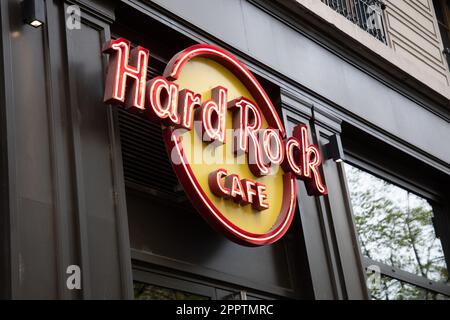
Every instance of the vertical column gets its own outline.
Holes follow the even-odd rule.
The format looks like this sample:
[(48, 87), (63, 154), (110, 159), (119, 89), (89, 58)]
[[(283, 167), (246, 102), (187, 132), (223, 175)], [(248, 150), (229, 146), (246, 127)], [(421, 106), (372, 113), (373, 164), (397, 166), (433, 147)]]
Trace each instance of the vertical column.
[(328, 214), (330, 222), (330, 231), (335, 242), (336, 260), (340, 270), (340, 280), (345, 291), (345, 298), (350, 299), (368, 299), (368, 292), (366, 286), (366, 277), (362, 262), (362, 256), (358, 241), (358, 236), (356, 231), (346, 176), (343, 162), (336, 162), (332, 159), (326, 159), (326, 150), (325, 146), (332, 135), (341, 135), (341, 120), (326, 108), (320, 105), (314, 105), (314, 114), (313, 125), (317, 144), (321, 146), (321, 151), (325, 156), (323, 164), (323, 175), (327, 183), (328, 191), (328, 195), (323, 199), (324, 207)]
[[(312, 197), (308, 196), (303, 182), (298, 180), (298, 205), (301, 225), (304, 236), (313, 287), (316, 299), (364, 299), (368, 297), (365, 285), (365, 278), (362, 266), (360, 253), (354, 226), (351, 208), (349, 201), (343, 167), (331, 160), (324, 160), (321, 173), (328, 190), (328, 196)], [(339, 119), (315, 106), (313, 102), (306, 97), (302, 98), (297, 94), (282, 90), (282, 101), (283, 115), (288, 136), (292, 134), (293, 127), (300, 122), (308, 125), (315, 144), (321, 147), (321, 153), (325, 153), (323, 147), (331, 135), (340, 133), (340, 123)]]
[(71, 138), (76, 202), (77, 236), (80, 261), (84, 276), (83, 298), (132, 298), (132, 283), (131, 262), (123, 176), (119, 137), (113, 108), (102, 103), (106, 62), (106, 57), (101, 54), (103, 44), (110, 39), (109, 26), (112, 22), (112, 11), (106, 11), (107, 15), (90, 7), (82, 6), (81, 17), (81, 28), (73, 30), (66, 28), (66, 37), (68, 66), (67, 75), (69, 98), (69, 120), (71, 124)]

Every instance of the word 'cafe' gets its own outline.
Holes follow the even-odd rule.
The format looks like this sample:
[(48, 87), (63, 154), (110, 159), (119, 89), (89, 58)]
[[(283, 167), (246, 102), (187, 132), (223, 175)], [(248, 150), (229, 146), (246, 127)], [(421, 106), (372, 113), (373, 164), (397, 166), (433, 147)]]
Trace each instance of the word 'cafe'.
[[(110, 57), (104, 100), (106, 103), (122, 105), (134, 112), (143, 113), (150, 121), (159, 121), (164, 127), (164, 135), (168, 147), (178, 148), (182, 170), (174, 163), (174, 168), (186, 192), (196, 207), (202, 212), (209, 212), (204, 217), (214, 225), (223, 225), (247, 244), (259, 245), (275, 241), (285, 232), (290, 223), (295, 205), (295, 177), (304, 180), (309, 195), (324, 195), (328, 192), (320, 176), (321, 155), (318, 147), (310, 143), (308, 128), (305, 124), (299, 124), (294, 128), (292, 136), (287, 138), (282, 122), (266, 93), (253, 75), (238, 60), (222, 49), (209, 45), (195, 45), (176, 55), (168, 64), (163, 76), (159, 76), (147, 81), (147, 69), (149, 61), (149, 51), (141, 46), (131, 50), (129, 41), (124, 39), (110, 40), (103, 49)], [(207, 182), (210, 192), (218, 198), (232, 200), (240, 206), (250, 205), (256, 212), (263, 212), (271, 207), (270, 199), (264, 178), (270, 176), (274, 167), (280, 166), (284, 173), (283, 182), (283, 199), (280, 208), (280, 217), (274, 220), (274, 227), (265, 234), (271, 234), (277, 229), (284, 230), (272, 238), (259, 241), (245, 239), (240, 235), (250, 235), (222, 217), (222, 213), (214, 207), (214, 202), (197, 180), (182, 147), (182, 138), (175, 129), (182, 128), (188, 131), (194, 131), (194, 121), (200, 121), (201, 125), (198, 133), (205, 145), (222, 146), (230, 142), (235, 156), (246, 155), (248, 167), (253, 177), (244, 176), (221, 167), (208, 173)], [(210, 83), (210, 99), (203, 99), (202, 94), (188, 88), (182, 88), (177, 81), (183, 68), (188, 62), (197, 57), (206, 58), (227, 68), (251, 92), (251, 97), (244, 96), (229, 98), (229, 88), (217, 83)], [(234, 131), (232, 142), (227, 141), (226, 131), (229, 124)], [(227, 116), (230, 112), (232, 121), (227, 124)]]

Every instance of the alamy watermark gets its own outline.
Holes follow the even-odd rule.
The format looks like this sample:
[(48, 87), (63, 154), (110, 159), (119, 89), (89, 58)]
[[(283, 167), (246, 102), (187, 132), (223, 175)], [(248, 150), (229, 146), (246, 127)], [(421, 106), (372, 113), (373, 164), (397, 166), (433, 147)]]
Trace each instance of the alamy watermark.
[(77, 265), (71, 265), (67, 267), (66, 274), (68, 274), (66, 285), (69, 290), (81, 290), (81, 268)]
[(367, 288), (371, 291), (379, 291), (381, 288), (381, 271), (379, 266), (375, 265), (371, 265), (367, 267)]
[[(205, 132), (202, 136), (202, 121), (194, 121), (194, 130), (190, 130), (183, 128), (175, 129), (172, 135), (172, 139), (181, 139), (181, 142), (188, 138), (188, 143), (183, 143), (183, 155), (189, 164), (219, 165), (248, 164), (253, 165), (257, 163), (257, 157), (269, 167), (270, 175), (276, 175), (281, 166), (271, 164), (269, 160), (265, 157), (261, 148), (253, 148), (250, 146), (252, 142), (262, 142), (265, 130), (261, 129), (258, 133), (254, 133), (254, 139), (249, 139), (249, 147), (246, 153), (237, 149), (238, 139), (241, 134), (240, 129), (225, 129), (226, 143), (222, 144), (216, 140), (213, 142)], [(170, 154), (171, 161), (175, 165), (181, 165), (181, 160), (178, 148), (172, 148)], [(272, 141), (268, 141), (271, 150), (277, 149)], [(272, 151), (274, 153), (281, 152), (278, 147), (278, 151)], [(270, 130), (278, 132), (275, 128)], [(255, 153), (260, 153), (259, 158)]]
[(72, 30), (80, 30), (81, 28), (81, 10), (79, 6), (75, 5), (72, 5), (67, 7), (66, 11), (67, 15), (66, 24), (67, 29)]

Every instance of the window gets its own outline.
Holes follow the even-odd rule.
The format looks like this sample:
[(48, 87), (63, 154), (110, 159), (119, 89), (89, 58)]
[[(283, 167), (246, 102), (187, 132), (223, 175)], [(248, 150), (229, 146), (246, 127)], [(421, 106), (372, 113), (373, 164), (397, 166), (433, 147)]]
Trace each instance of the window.
[(181, 275), (174, 270), (156, 271), (151, 268), (134, 265), (133, 276), (134, 299), (137, 300), (271, 300), (275, 298), (263, 295), (238, 287), (231, 287), (227, 285), (220, 285), (207, 280), (206, 278), (201, 280), (193, 276)]
[(438, 24), (444, 47), (444, 53), (446, 56), (449, 68), (450, 68), (450, 0), (432, 0), (435, 8)]
[(134, 281), (134, 296), (136, 300), (209, 300), (209, 297), (193, 293), (189, 293), (184, 291), (163, 287), (155, 285), (152, 285), (137, 281)]
[(325, 4), (358, 26), (366, 31), (379, 40), (386, 44), (386, 36), (384, 26), (383, 15), (383, 11), (385, 8), (383, 1), (377, 0), (320, 0)]
[(371, 271), (375, 271), (369, 277), (368, 286), (373, 299), (450, 299), (450, 280), (442, 243), (435, 233), (433, 208), (426, 199), (405, 189), (358, 168), (346, 162), (345, 167), (357, 232), (365, 265)]

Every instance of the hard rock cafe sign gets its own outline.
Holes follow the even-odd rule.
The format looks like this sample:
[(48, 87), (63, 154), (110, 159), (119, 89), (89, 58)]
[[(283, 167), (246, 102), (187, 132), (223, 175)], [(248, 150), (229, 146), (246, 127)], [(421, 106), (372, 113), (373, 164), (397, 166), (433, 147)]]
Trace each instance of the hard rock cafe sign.
[(319, 149), (310, 142), (308, 127), (304, 124), (298, 124), (288, 138), (282, 122), (266, 92), (248, 69), (231, 54), (217, 47), (206, 44), (194, 45), (175, 55), (166, 67), (163, 75), (147, 80), (147, 69), (149, 61), (149, 51), (143, 47), (130, 48), (130, 42), (122, 38), (106, 42), (104, 52), (110, 56), (104, 96), (105, 103), (119, 105), (141, 114), (150, 121), (156, 121), (162, 125), (163, 135), (173, 167), (186, 193), (197, 210), (208, 223), (234, 241), (244, 245), (255, 246), (270, 244), (281, 238), (291, 225), (296, 205), (296, 178), (304, 180), (309, 195), (319, 196), (328, 193), (320, 175), (321, 155)]

